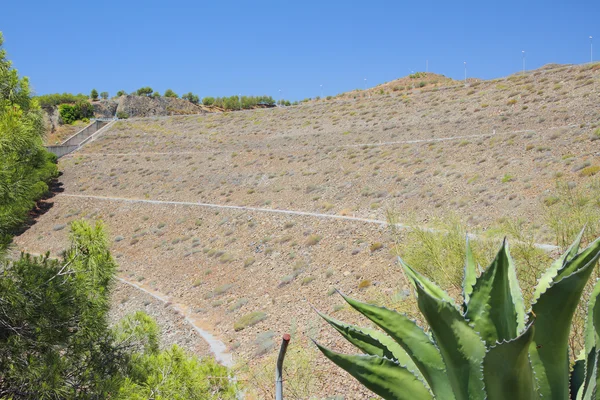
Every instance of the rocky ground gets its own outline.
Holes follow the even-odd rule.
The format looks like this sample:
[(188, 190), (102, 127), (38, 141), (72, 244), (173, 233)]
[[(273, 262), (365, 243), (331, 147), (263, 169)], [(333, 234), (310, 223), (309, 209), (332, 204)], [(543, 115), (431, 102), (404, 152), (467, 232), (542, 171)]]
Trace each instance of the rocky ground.
[[(281, 333), (295, 331), (297, 340), (308, 348), (310, 336), (329, 346), (351, 351), (339, 336), (321, 322), (311, 306), (345, 320), (362, 323), (331, 289), (336, 288), (361, 299), (392, 303), (408, 290), (392, 256), (394, 239), (383, 224), (388, 210), (397, 212), (401, 220), (426, 225), (435, 217), (453, 212), (467, 220), (473, 229), (485, 230), (504, 218), (525, 218), (535, 225), (538, 242), (553, 242), (553, 235), (543, 219), (544, 201), (551, 196), (558, 178), (575, 186), (592, 182), (600, 150), (594, 133), (600, 120), (598, 86), (600, 65), (586, 66), (558, 66), (500, 80), (415, 88), (391, 89), (304, 104), (296, 107), (179, 117), (155, 117), (117, 122), (99, 139), (60, 161), (65, 192), (53, 198), (54, 206), (30, 229), (15, 241), (22, 250), (59, 253), (67, 244), (67, 224), (76, 218), (101, 219), (107, 224), (123, 277), (149, 286), (189, 306), (230, 349), (239, 365), (259, 366), (275, 353)], [(368, 398), (368, 393), (317, 354), (309, 361), (314, 371), (324, 371), (310, 392), (318, 397)], [(184, 344), (190, 333), (168, 309), (146, 305), (144, 295), (134, 295), (131, 288), (120, 288), (115, 295), (116, 311), (149, 308), (171, 334), (171, 340)], [(192, 342), (186, 346), (201, 353), (207, 349)], [(254, 325), (243, 323), (252, 315), (258, 318)]]

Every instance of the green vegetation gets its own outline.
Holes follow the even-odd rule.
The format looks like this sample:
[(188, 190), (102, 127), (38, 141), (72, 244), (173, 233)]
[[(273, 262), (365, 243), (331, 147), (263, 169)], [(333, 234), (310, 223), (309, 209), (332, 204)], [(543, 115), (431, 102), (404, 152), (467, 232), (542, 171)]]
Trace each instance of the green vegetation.
[(267, 318), (267, 314), (263, 312), (259, 311), (254, 312), (250, 313), (243, 316), (234, 323), (234, 329), (236, 332), (244, 329), (250, 326), (252, 326)]
[(116, 116), (117, 116), (118, 119), (125, 119), (129, 118), (129, 114), (123, 111), (119, 111)]
[(152, 88), (147, 86), (148, 87), (143, 87), (138, 89), (135, 93), (139, 96), (151, 96), (153, 92)]
[(13, 262), (6, 260), (1, 261), (3, 276), (0, 282), (0, 295), (3, 311), (0, 317), (0, 392), (4, 398), (91, 398), (142, 399), (150, 398), (235, 399), (235, 389), (227, 378), (227, 369), (216, 364), (213, 360), (192, 358), (175, 345), (164, 350), (159, 349), (159, 330), (155, 322), (142, 311), (124, 318), (114, 329), (109, 328), (108, 317), (111, 290), (117, 266), (108, 250), (108, 240), (99, 221), (94, 227), (83, 221), (72, 222), (71, 245), (61, 260), (25, 255)]
[(124, 95), (128, 95), (126, 94), (128, 93), (123, 90), (119, 90), (116, 94), (117, 97), (123, 96)]
[(322, 317), (348, 340), (368, 355), (348, 355), (337, 353), (317, 344), (324, 355), (351, 374), (369, 389), (386, 399), (524, 399), (560, 399), (591, 398), (596, 389), (597, 369), (589, 366), (597, 359), (600, 342), (600, 304), (596, 305), (600, 292), (600, 284), (596, 284), (590, 295), (584, 332), (585, 349), (570, 373), (569, 336), (573, 317), (583, 292), (600, 256), (600, 237), (578, 254), (582, 230), (571, 246), (542, 275), (535, 289), (531, 311), (527, 314), (517, 278), (515, 265), (509, 253), (506, 240), (488, 268), (477, 277), (477, 265), (468, 241), (465, 252), (465, 271), (462, 289), (463, 304), (457, 305), (452, 297), (401, 259), (398, 260), (417, 293), (417, 305), (429, 327), (430, 336), (407, 316), (384, 307), (371, 305), (343, 296), (347, 302), (385, 332), (349, 325), (320, 313)]
[(65, 104), (61, 104), (59, 107), (59, 113), (62, 123), (67, 124), (71, 124), (78, 120), (82, 120), (92, 118), (94, 115), (94, 111), (93, 107), (89, 102), (85, 101), (78, 101), (75, 105)]
[(194, 104), (199, 104), (200, 100), (199, 96), (192, 93), (193, 92), (189, 92), (183, 95), (182, 94), (182, 99), (187, 100)]
[(411, 79), (417, 79), (421, 78), (426, 77), (426, 73), (424, 72), (415, 72), (417, 73), (410, 74), (409, 77)]
[(100, 93), (100, 97), (105, 100), (109, 98), (109, 93), (105, 91)]
[(99, 94), (98, 96), (98, 91), (96, 89), (92, 89), (91, 93), (90, 94), (90, 98), (95, 101), (96, 99), (97, 101)]
[(35, 98), (43, 109), (49, 109), (55, 106), (62, 104), (73, 104), (78, 102), (87, 100), (87, 96), (80, 94), (75, 95), (70, 93), (66, 93), (60, 94), (52, 94), (37, 96)]
[(29, 210), (35, 206), (35, 202), (47, 194), (49, 182), (58, 175), (55, 156), (43, 148), (44, 125), (41, 110), (31, 98), (28, 78), (19, 78), (17, 71), (11, 67), (11, 62), (7, 60), (5, 51), (2, 47), (3, 39), (0, 32), (0, 255), (10, 242), (12, 234), (26, 220)]
[(307, 238), (306, 245), (309, 246), (313, 246), (317, 244), (321, 241), (322, 237), (321, 235), (316, 234), (312, 234)]
[(557, 183), (556, 189), (551, 195), (551, 201), (546, 202), (545, 219), (553, 234), (557, 245), (564, 247), (574, 240), (578, 233), (576, 226), (586, 226), (586, 232), (583, 240), (588, 242), (600, 235), (600, 180), (596, 178), (592, 178), (590, 182), (576, 186), (566, 182), (561, 182)]
[(579, 173), (580, 176), (583, 177), (589, 177), (595, 175), (599, 172), (600, 172), (600, 166), (596, 165), (592, 166), (589, 166), (582, 169)]
[[(24, 221), (35, 202), (48, 191), (47, 183), (57, 175), (56, 158), (41, 147), (44, 127), (40, 108), (30, 95), (28, 80), (19, 76), (6, 59), (4, 50), (0, 48), (0, 336), (0, 397), (4, 399), (178, 399), (235, 399), (235, 388), (228, 378), (228, 370), (209, 359), (200, 360), (186, 354), (177, 346), (159, 350), (158, 328), (153, 320), (142, 312), (125, 319), (113, 329), (109, 328), (108, 314), (112, 287), (117, 266), (108, 250), (109, 245), (101, 221), (92, 226), (82, 220), (71, 223), (71, 245), (59, 259), (51, 259), (48, 255), (37, 257), (25, 254), (13, 259), (4, 255), (12, 234)], [(58, 224), (52, 229), (61, 231), (66, 225)]]
[[(222, 108), (226, 110), (231, 110), (248, 109), (263, 105), (272, 106), (276, 104), (275, 100), (270, 96), (241, 96), (241, 100), (239, 96), (232, 96), (228, 97), (217, 97), (212, 101), (212, 105)], [(203, 98), (203, 104), (209, 105), (211, 104), (205, 104)]]
[(164, 97), (173, 98), (177, 98), (179, 97), (173, 90), (169, 89), (167, 89), (164, 94)]

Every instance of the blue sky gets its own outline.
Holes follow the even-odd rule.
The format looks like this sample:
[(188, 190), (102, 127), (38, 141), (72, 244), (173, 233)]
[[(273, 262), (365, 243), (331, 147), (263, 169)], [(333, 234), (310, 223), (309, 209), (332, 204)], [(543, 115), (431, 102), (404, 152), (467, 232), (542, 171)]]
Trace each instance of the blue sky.
[(4, 2), (0, 8), (0, 30), (4, 33), (5, 47), (19, 72), (29, 77), (37, 93), (107, 91), (112, 95), (121, 88), (129, 92), (148, 85), (161, 92), (170, 87), (180, 95), (191, 90), (202, 97), (238, 94), (267, 94), (277, 98), (281, 89), (284, 97), (293, 100), (320, 95), (322, 83), (324, 96), (363, 87), (365, 77), (370, 87), (426, 68), (427, 59), (430, 71), (461, 79), (467, 61), (468, 75), (486, 79), (508, 75), (521, 69), (522, 50), (526, 50), (526, 68), (531, 69), (550, 63), (583, 63), (590, 59), (590, 35), (597, 39), (597, 59), (600, 60), (600, 1), (453, 1), (408, 2), (400, 1), (284, 1), (126, 1), (23, 1)]

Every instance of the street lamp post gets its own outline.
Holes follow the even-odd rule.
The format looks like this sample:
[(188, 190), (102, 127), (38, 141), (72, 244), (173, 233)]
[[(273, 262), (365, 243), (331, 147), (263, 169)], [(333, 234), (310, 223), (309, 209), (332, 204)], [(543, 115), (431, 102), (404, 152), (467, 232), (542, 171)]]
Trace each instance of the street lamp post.
[(523, 66), (522, 67), (522, 72), (524, 76), (525, 73), (525, 52), (526, 51), (522, 50), (522, 62)]
[(240, 111), (242, 110), (242, 101), (241, 92), (239, 95), (239, 99)]
[(321, 99), (323, 98), (323, 86), (321, 83), (320, 87), (320, 91)]
[(590, 63), (593, 63), (593, 43), (592, 41), (593, 37), (591, 36), (589, 36), (590, 42)]
[(467, 74), (467, 64), (465, 60), (464, 65), (464, 80), (466, 84)]

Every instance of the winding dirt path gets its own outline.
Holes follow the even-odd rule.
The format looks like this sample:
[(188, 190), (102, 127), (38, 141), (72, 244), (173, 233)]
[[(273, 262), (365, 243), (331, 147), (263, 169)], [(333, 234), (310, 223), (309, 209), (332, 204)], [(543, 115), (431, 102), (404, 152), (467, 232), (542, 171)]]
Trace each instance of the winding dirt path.
[(121, 277), (117, 277), (116, 279), (123, 283), (133, 287), (168, 305), (182, 315), (188, 324), (190, 324), (194, 329), (209, 346), (217, 362), (224, 366), (231, 368), (234, 365), (232, 353), (227, 352), (227, 346), (212, 334), (200, 327), (197, 319), (193, 317), (188, 306), (182, 304), (174, 303), (168, 296), (156, 291), (130, 281)]

